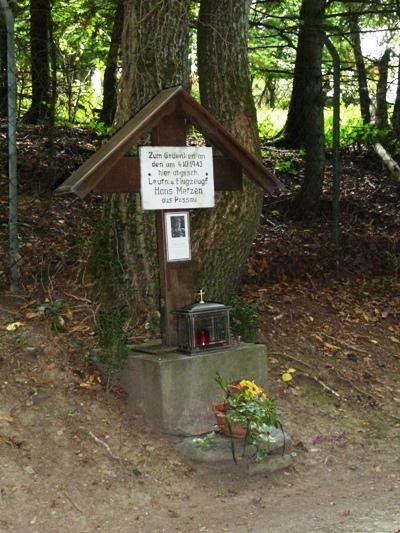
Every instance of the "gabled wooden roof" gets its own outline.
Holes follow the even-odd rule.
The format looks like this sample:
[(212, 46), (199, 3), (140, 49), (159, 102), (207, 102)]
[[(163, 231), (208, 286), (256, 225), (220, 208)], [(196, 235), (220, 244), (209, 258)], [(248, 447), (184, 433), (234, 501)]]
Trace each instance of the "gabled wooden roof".
[(178, 110), (189, 121), (194, 124), (204, 136), (208, 142), (218, 148), (224, 155), (229, 157), (242, 168), (246, 175), (266, 191), (271, 192), (281, 187), (280, 183), (269, 170), (265, 168), (261, 160), (242, 146), (208, 111), (180, 87), (176, 87), (162, 91), (146, 105), (105, 143), (87, 160), (56, 190), (57, 194), (72, 192), (83, 198), (91, 191), (97, 187), (110, 170), (143, 135), (154, 127), (165, 117)]

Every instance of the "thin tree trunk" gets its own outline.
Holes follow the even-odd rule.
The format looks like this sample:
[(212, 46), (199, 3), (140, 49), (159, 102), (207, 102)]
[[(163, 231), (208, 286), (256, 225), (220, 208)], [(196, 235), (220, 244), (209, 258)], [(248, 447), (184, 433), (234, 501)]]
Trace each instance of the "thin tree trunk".
[(382, 161), (388, 170), (393, 179), (400, 185), (400, 167), (398, 164), (387, 151), (380, 143), (376, 142), (373, 146), (375, 151)]
[(326, 0), (303, 0), (300, 13), (301, 24), (298, 41), (296, 56), (292, 94), (285, 129), (284, 145), (293, 148), (303, 147), (308, 133), (308, 119), (310, 115), (310, 106), (314, 105), (315, 99), (322, 99), (322, 91), (321, 56), (323, 46), (321, 34), (324, 24), (324, 13), (326, 5)]
[(377, 86), (376, 103), (376, 110), (375, 123), (378, 129), (383, 129), (388, 128), (388, 119), (387, 96), (388, 74), (389, 63), (391, 54), (391, 50), (387, 48), (378, 63), (378, 72), (379, 74)]
[[(252, 96), (248, 66), (247, 41), (249, 0), (238, 0), (234, 2), (230, 0), (202, 0), (200, 6), (198, 33), (198, 63), (201, 103), (222, 122), (232, 134), (251, 151), (258, 153), (258, 136), (255, 106)], [(235, 291), (258, 226), (262, 206), (263, 194), (261, 190), (245, 178), (243, 192), (217, 193), (216, 205), (214, 209), (194, 213), (193, 249), (196, 263), (195, 274), (198, 284), (206, 289), (208, 299), (214, 299), (226, 302)]]
[(314, 216), (318, 209), (322, 193), (325, 163), (324, 114), (324, 101), (321, 64), (324, 41), (323, 36), (323, 29), (325, 0), (303, 0), (302, 15), (304, 22), (304, 39), (302, 43), (302, 62), (306, 69), (306, 78), (301, 78), (305, 84), (302, 88), (304, 109), (301, 115), (302, 123), (298, 125), (304, 137), (305, 157), (305, 174), (302, 186), (294, 200), (290, 210), (290, 215), (301, 219)]
[[(178, 85), (188, 86), (189, 0), (130, 0), (125, 2), (124, 22), (121, 45), (122, 57), (122, 73), (119, 89), (115, 124), (118, 128), (163, 89)], [(131, 308), (131, 318), (139, 320), (154, 320), (158, 314), (159, 283), (155, 223), (155, 215), (153, 211), (142, 212), (139, 195), (115, 194), (103, 202), (103, 221), (98, 229), (90, 263), (92, 272), (101, 284), (102, 293), (108, 288), (113, 301), (124, 302)]]
[(400, 57), (399, 57), (397, 86), (396, 97), (393, 112), (391, 119), (392, 130), (394, 138), (397, 140), (400, 136)]
[(105, 125), (110, 126), (114, 119), (117, 101), (117, 84), (118, 60), (121, 43), (121, 38), (123, 22), (124, 6), (123, 0), (117, 0), (116, 10), (112, 32), (109, 50), (106, 62), (103, 85), (103, 100), (102, 109), (100, 115), (100, 119)]
[(7, 38), (6, 27), (4, 17), (1, 13), (0, 28), (0, 117), (3, 118), (7, 117), (8, 112), (7, 109), (8, 96), (7, 75)]
[(31, 68), (32, 90), (32, 99), (30, 108), (24, 117), (24, 121), (32, 124), (49, 119), (50, 87), (49, 58), (49, 24), (51, 12), (50, 0), (30, 0), (30, 18)]
[(356, 65), (357, 78), (358, 82), (358, 90), (361, 115), (365, 124), (371, 122), (370, 104), (371, 104), (369, 95), (366, 71), (364, 59), (362, 52), (360, 35), (360, 31), (357, 14), (350, 17), (351, 38)]

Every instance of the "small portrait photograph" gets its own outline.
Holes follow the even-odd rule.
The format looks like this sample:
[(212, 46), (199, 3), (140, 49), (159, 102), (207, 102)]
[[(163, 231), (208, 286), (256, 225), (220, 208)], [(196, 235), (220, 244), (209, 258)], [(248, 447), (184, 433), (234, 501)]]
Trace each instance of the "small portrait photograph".
[(186, 236), (185, 216), (181, 215), (173, 215), (175, 216), (171, 216), (171, 232), (172, 238), (181, 238)]

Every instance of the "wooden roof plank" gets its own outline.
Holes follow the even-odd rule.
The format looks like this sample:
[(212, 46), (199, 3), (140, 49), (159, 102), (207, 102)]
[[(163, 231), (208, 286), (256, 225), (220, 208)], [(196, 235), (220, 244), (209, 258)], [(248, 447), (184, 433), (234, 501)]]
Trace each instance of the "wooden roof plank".
[(270, 193), (277, 189), (282, 188), (282, 184), (263, 164), (261, 160), (246, 149), (216, 120), (212, 114), (202, 107), (187, 93), (183, 93), (180, 106), (185, 115), (192, 121), (209, 142), (221, 150), (222, 153), (229, 155), (237, 164), (241, 166), (244, 172), (260, 186), (265, 190)]
[(240, 166), (247, 175), (267, 192), (271, 192), (282, 187), (280, 181), (265, 167), (260, 159), (245, 148), (203, 107), (179, 86), (162, 91), (147, 104), (88, 159), (56, 190), (57, 194), (72, 192), (83, 198), (93, 189), (101, 190), (101, 182), (110, 172), (115, 165), (140, 138), (143, 134), (155, 126), (165, 117), (178, 110), (183, 113), (184, 117), (194, 124), (210, 143), (218, 148), (223, 155), (227, 156)]
[(97, 186), (104, 176), (112, 167), (134, 144), (144, 133), (156, 125), (165, 116), (173, 112), (175, 108), (176, 104), (174, 97), (181, 91), (181, 87), (163, 90), (145, 106), (121, 128), (89, 158), (56, 190), (57, 194), (72, 192), (83, 198), (92, 190)]

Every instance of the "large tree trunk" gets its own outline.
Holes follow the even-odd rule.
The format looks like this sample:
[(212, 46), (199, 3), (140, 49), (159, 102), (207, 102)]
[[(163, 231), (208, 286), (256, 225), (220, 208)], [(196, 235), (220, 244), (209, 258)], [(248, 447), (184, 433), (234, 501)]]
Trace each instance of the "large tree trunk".
[(31, 106), (24, 117), (24, 121), (32, 124), (49, 119), (50, 89), (49, 52), (49, 24), (51, 11), (50, 0), (30, 0), (30, 28), (31, 62), (32, 96)]
[(314, 104), (316, 99), (322, 99), (321, 55), (323, 46), (322, 33), (324, 26), (324, 14), (327, 0), (303, 0), (300, 13), (301, 23), (297, 47), (292, 94), (285, 129), (284, 145), (293, 148), (303, 147), (308, 133), (308, 125), (311, 108)]
[(356, 65), (357, 78), (358, 82), (358, 90), (361, 115), (365, 124), (371, 122), (370, 104), (371, 104), (369, 95), (366, 71), (364, 59), (362, 52), (360, 34), (360, 30), (357, 15), (351, 15), (350, 20), (351, 38)]
[(117, 0), (116, 10), (114, 20), (109, 50), (106, 62), (103, 85), (103, 98), (102, 109), (100, 115), (100, 119), (105, 125), (110, 126), (114, 119), (116, 109), (117, 97), (117, 82), (118, 60), (121, 42), (121, 38), (123, 22), (124, 6), (123, 0)]
[(384, 129), (388, 127), (387, 93), (388, 85), (388, 70), (391, 53), (391, 49), (386, 49), (380, 60), (378, 62), (378, 78), (376, 100), (376, 109), (375, 124), (377, 128)]
[[(248, 66), (247, 45), (248, 13), (250, 2), (246, 0), (238, 0), (234, 2), (230, 0), (201, 0), (198, 31), (198, 62), (201, 102), (210, 112), (214, 114), (235, 137), (251, 151), (258, 153), (258, 139), (256, 113), (252, 96)], [(196, 212), (194, 216), (193, 246), (196, 264), (195, 276), (200, 286), (206, 288), (208, 299), (227, 301), (235, 290), (259, 223), (263, 196), (263, 192), (246, 178), (243, 192), (217, 193), (216, 209)]]
[[(162, 89), (178, 85), (188, 86), (189, 0), (127, 0), (125, 4), (124, 22), (121, 45), (122, 57), (122, 72), (117, 103), (116, 126), (120, 126), (124, 123)], [(103, 206), (103, 221), (98, 229), (91, 259), (92, 272), (101, 283), (102, 293), (107, 287), (114, 301), (125, 302), (131, 309), (131, 318), (140, 320), (155, 318), (158, 311), (158, 299), (159, 293), (158, 266), (154, 212), (142, 212), (139, 195), (115, 194), (105, 200)]]
[(324, 101), (321, 66), (323, 45), (324, 45), (323, 28), (325, 0), (303, 0), (302, 11), (304, 26), (301, 32), (303, 36), (301, 47), (302, 64), (305, 69), (305, 77), (301, 76), (303, 85), (295, 88), (303, 91), (303, 111), (299, 118), (303, 121), (298, 126), (303, 136), (303, 144), (305, 148), (305, 174), (302, 186), (294, 201), (290, 211), (291, 216), (302, 219), (313, 216), (318, 209), (322, 191), (325, 164), (324, 127)]

